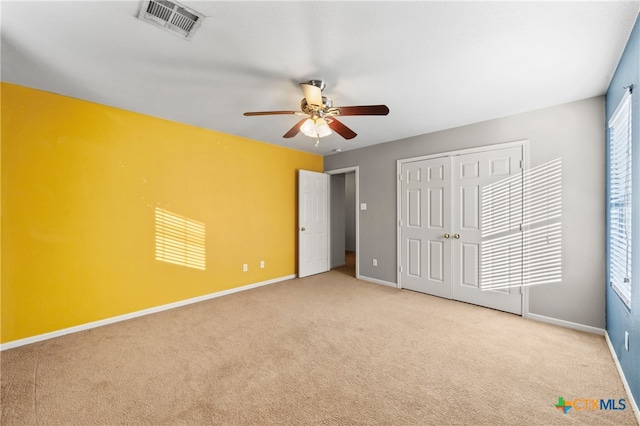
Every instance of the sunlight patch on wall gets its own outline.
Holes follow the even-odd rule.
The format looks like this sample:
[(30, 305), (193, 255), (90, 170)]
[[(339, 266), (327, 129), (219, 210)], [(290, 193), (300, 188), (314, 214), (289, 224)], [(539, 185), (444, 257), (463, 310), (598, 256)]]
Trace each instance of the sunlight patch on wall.
[(206, 270), (205, 249), (205, 226), (204, 224), (160, 208), (155, 208), (155, 224), (156, 228), (155, 237), (155, 259), (161, 261), (198, 269)]
[(550, 162), (485, 187), (482, 210), (483, 232), (482, 230), (480, 285), (482, 290), (495, 290), (523, 286), (528, 286), (560, 282), (562, 278), (562, 251), (561, 236), (562, 194), (561, 158)]

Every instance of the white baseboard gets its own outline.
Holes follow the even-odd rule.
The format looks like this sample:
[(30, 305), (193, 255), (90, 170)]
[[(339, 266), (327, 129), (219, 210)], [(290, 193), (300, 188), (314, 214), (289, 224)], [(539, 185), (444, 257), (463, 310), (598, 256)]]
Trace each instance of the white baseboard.
[(605, 330), (605, 339), (615, 364), (624, 387), (629, 399), (630, 404), (638, 422), (640, 425), (640, 410), (634, 398), (621, 366), (614, 348), (607, 332)]
[(568, 328), (604, 336), (606, 332), (604, 329), (582, 324), (554, 318), (536, 314), (531, 313), (527, 313), (524, 317), (533, 320), (543, 322)]
[(296, 274), (243, 286), (205, 295), (184, 300), (146, 309), (105, 319), (63, 329), (9, 342), (0, 345), (0, 351), (14, 348), (50, 339), (61, 336), (127, 320), (180, 307), (239, 292), (295, 278)]
[(359, 274), (356, 278), (360, 280), (361, 280), (374, 283), (392, 287), (394, 288), (398, 288), (397, 284), (395, 283), (377, 279), (364, 276), (360, 275)]

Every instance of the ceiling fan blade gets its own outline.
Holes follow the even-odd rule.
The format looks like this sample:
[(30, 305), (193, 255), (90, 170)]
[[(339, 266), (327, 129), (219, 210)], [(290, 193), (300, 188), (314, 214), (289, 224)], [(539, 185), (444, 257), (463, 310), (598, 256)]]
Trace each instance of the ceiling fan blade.
[(262, 112), (246, 112), (242, 115), (247, 116), (252, 116), (271, 115), (294, 114), (298, 113), (296, 112), (298, 111), (264, 111)]
[(314, 105), (320, 108), (323, 108), (322, 92), (320, 88), (316, 86), (306, 83), (300, 83), (301, 88), (308, 105)]
[(300, 126), (309, 118), (305, 118), (301, 120), (288, 131), (283, 137), (286, 138), (291, 138), (295, 136), (299, 133), (300, 129)]
[(357, 134), (334, 117), (326, 119), (330, 128), (337, 133), (347, 140), (353, 138), (357, 136)]
[(385, 105), (368, 105), (366, 106), (357, 106), (335, 107), (330, 109), (329, 113), (335, 113), (342, 116), (367, 115), (389, 115), (389, 108)]

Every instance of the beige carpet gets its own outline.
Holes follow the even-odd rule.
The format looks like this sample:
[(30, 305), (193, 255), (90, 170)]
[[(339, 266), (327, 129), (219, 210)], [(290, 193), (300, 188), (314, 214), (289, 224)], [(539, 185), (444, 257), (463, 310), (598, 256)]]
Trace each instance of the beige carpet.
[(343, 273), (334, 271), (320, 275), (287, 281), (212, 300), (3, 352), (1, 356), (2, 425), (59, 424), (247, 424), (256, 425), (279, 424), (308, 425), (321, 424), (468, 425), (637, 424), (628, 403), (625, 411), (560, 411), (554, 407), (559, 398), (627, 398), (603, 337), (526, 320), (513, 315), (416, 293), (359, 281)]

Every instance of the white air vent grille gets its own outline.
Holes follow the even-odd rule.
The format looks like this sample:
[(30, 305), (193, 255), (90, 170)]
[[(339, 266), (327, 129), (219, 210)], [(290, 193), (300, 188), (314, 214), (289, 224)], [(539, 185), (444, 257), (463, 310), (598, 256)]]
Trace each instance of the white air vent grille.
[(143, 1), (138, 16), (138, 18), (169, 31), (183, 38), (190, 39), (195, 31), (200, 25), (205, 15), (200, 14), (175, 2), (164, 0), (150, 0), (148, 1)]

